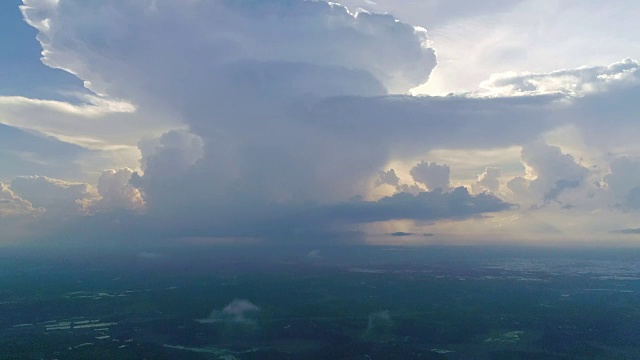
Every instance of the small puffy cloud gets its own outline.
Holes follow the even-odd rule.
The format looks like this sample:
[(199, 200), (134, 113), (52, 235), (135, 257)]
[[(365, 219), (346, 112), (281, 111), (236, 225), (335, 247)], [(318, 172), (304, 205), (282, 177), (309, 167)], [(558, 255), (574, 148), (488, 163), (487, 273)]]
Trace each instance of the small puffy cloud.
[[(149, 173), (165, 172), (168, 174), (179, 174), (184, 172), (203, 156), (203, 143), (201, 138), (188, 132), (181, 130), (173, 130), (163, 134), (158, 138), (145, 138), (139, 142), (139, 147), (142, 154), (141, 164), (144, 172)], [(164, 168), (170, 164), (174, 165), (170, 169)]]
[(320, 251), (316, 249), (309, 252), (306, 257), (309, 259), (318, 260), (322, 259), (323, 258)]
[(554, 93), (559, 93), (574, 96), (580, 96), (591, 93), (606, 91), (612, 87), (629, 86), (640, 84), (640, 63), (632, 59), (625, 59), (607, 66), (582, 67), (575, 69), (553, 71), (549, 73), (505, 73), (492, 75), (489, 80), (481, 83), (480, 87), (487, 91), (489, 95), (536, 95)]
[(502, 169), (495, 167), (486, 167), (484, 172), (478, 176), (478, 180), (472, 184), (472, 188), (476, 193), (481, 192), (486, 190), (495, 193), (499, 192), (500, 188), (500, 181), (499, 179), (502, 174)]
[(145, 203), (139, 190), (130, 184), (130, 180), (135, 171), (125, 168), (117, 170), (112, 169), (106, 170), (101, 174), (98, 180), (97, 190), (100, 197), (89, 199), (85, 202), (84, 207), (91, 211), (108, 211), (118, 209), (141, 211), (145, 209)]
[(367, 328), (364, 335), (367, 336), (372, 336), (385, 334), (391, 331), (395, 323), (392, 319), (388, 310), (383, 310), (385, 311), (376, 312), (369, 315), (368, 318)]
[(401, 180), (396, 174), (394, 169), (391, 169), (387, 171), (379, 171), (379, 177), (375, 180), (374, 185), (375, 187), (379, 187), (383, 185), (389, 185), (395, 188), (396, 192), (400, 193), (403, 192), (407, 193), (416, 194), (425, 190), (417, 184), (409, 184), (401, 182)]
[(204, 319), (197, 320), (202, 323), (215, 323), (220, 322), (250, 325), (256, 325), (256, 315), (260, 310), (258, 306), (247, 300), (241, 299), (235, 299), (221, 310), (213, 310), (209, 317)]
[(387, 171), (381, 171), (379, 172), (379, 176), (376, 180), (374, 185), (377, 187), (384, 185), (389, 185), (395, 187), (399, 186), (400, 184), (400, 179), (396, 174), (394, 169), (391, 169)]
[(589, 174), (589, 169), (576, 162), (572, 155), (563, 153), (560, 147), (549, 145), (541, 141), (537, 141), (523, 146), (521, 154), (522, 160), (527, 169), (528, 177), (533, 179), (526, 182), (526, 179), (519, 177), (508, 182), (508, 188), (515, 193), (525, 191), (534, 201), (539, 200), (549, 201), (556, 200), (565, 190), (577, 188), (586, 179)]
[(415, 182), (423, 184), (430, 190), (441, 189), (447, 191), (450, 187), (450, 167), (446, 165), (439, 165), (434, 162), (428, 162), (422, 161), (414, 166), (410, 171), (411, 176)]

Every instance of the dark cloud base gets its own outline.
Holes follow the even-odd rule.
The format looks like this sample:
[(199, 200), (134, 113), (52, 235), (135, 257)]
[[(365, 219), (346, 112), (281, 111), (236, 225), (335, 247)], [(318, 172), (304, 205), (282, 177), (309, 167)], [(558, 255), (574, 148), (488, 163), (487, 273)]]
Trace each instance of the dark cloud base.
[[(471, 195), (465, 187), (459, 187), (450, 192), (438, 190), (416, 194), (400, 193), (374, 201), (355, 200), (348, 202), (322, 205), (310, 203), (302, 204), (275, 204), (256, 206), (249, 215), (243, 207), (217, 216), (216, 208), (203, 209), (194, 208), (178, 217), (167, 216), (151, 213), (144, 215), (129, 211), (116, 211), (81, 217), (68, 224), (58, 238), (70, 237), (90, 239), (94, 238), (127, 239), (160, 239), (194, 237), (239, 237), (258, 238), (277, 243), (361, 243), (366, 235), (357, 229), (357, 225), (395, 220), (435, 221), (442, 220), (461, 220), (510, 209), (514, 206), (488, 193)], [(391, 236), (401, 236), (397, 233)]]

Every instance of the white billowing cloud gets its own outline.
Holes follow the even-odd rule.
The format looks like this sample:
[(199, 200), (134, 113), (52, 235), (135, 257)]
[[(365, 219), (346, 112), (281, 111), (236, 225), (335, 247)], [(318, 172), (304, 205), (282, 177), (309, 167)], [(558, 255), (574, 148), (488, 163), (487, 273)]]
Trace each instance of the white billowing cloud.
[(46, 209), (46, 213), (47, 217), (68, 218), (81, 215), (84, 210), (82, 204), (84, 199), (96, 198), (95, 190), (90, 185), (82, 183), (69, 182), (42, 176), (30, 176), (28, 177), (18, 177), (11, 182), (10, 187), (13, 192), (37, 207)]
[(439, 165), (433, 162), (428, 162), (422, 161), (414, 166), (410, 171), (411, 176), (416, 183), (424, 184), (429, 190), (442, 189), (446, 191), (450, 188), (450, 167), (446, 165)]
[(93, 215), (98, 213), (125, 210), (140, 212), (144, 210), (145, 204), (138, 189), (128, 183), (133, 171), (129, 169), (105, 170), (99, 178), (97, 187), (85, 183), (65, 181), (44, 176), (36, 176), (20, 177), (13, 179), (9, 186), (1, 184), (0, 203), (0, 218), (12, 216), (20, 219), (11, 222), (3, 221), (2, 224), (5, 234), (12, 233), (17, 237), (23, 237), (28, 234), (32, 236), (51, 236), (70, 224), (76, 224), (80, 221), (88, 220)]
[[(230, 185), (250, 189), (256, 196), (279, 201), (295, 199), (334, 199), (353, 195), (352, 187), (358, 187), (384, 160), (384, 149), (364, 150), (359, 143), (344, 140), (337, 129), (315, 122), (316, 103), (324, 96), (349, 95), (383, 95), (389, 92), (404, 92), (427, 79), (435, 64), (434, 50), (428, 47), (425, 30), (396, 21), (392, 16), (363, 13), (354, 14), (335, 4), (300, 1), (273, 1), (242, 3), (227, 0), (212, 2), (196, 1), (185, 4), (158, 0), (153, 7), (147, 3), (117, 4), (105, 2), (88, 5), (80, 1), (68, 1), (53, 7), (26, 0), (22, 14), (40, 31), (39, 38), (45, 51), (44, 63), (72, 72), (87, 82), (94, 91), (135, 103), (139, 112), (161, 109), (185, 122), (190, 132), (203, 139), (205, 153), (198, 170), (191, 174), (191, 187), (200, 187), (200, 197), (214, 187)], [(147, 185), (145, 195), (155, 192)], [(48, 27), (38, 26), (46, 18)], [(337, 180), (345, 184), (330, 184)]]
[(553, 200), (557, 200), (562, 193), (568, 190), (575, 189), (582, 185), (589, 175), (589, 169), (583, 166), (576, 161), (572, 155), (563, 153), (559, 147), (549, 145), (541, 141), (537, 141), (523, 146), (521, 154), (523, 163), (526, 167), (527, 171), (527, 178), (519, 177), (510, 180), (507, 184), (508, 187), (513, 193), (528, 196), (530, 201), (535, 202), (541, 201), (548, 202)]
[(0, 218), (22, 215), (33, 215), (38, 214), (44, 211), (44, 209), (38, 208), (34, 208), (32, 204), (16, 195), (7, 185), (0, 183)]
[[(122, 210), (134, 211), (139, 213), (145, 210), (145, 205), (139, 190), (128, 183), (133, 173), (131, 169), (105, 170), (99, 178), (97, 187), (85, 183), (65, 181), (44, 176), (36, 176), (20, 177), (13, 179), (9, 186), (3, 184), (0, 202), (0, 217), (12, 215), (30, 215), (20, 217), (20, 221), (3, 224), (8, 233), (14, 231), (16, 236), (21, 237), (28, 233), (34, 236), (41, 236), (46, 234), (50, 236), (70, 224), (75, 224), (79, 221), (90, 220), (91, 215)], [(18, 232), (17, 227), (23, 228)]]
[[(141, 164), (143, 172), (153, 174), (160, 173), (166, 176), (177, 175), (185, 172), (199, 160), (201, 159), (204, 154), (203, 142), (201, 138), (186, 131), (173, 130), (164, 134), (158, 138), (147, 138), (140, 141), (139, 145), (142, 155)], [(171, 164), (170, 168), (162, 167), (167, 163)]]
[(417, 194), (425, 190), (416, 183), (410, 184), (402, 182), (396, 173), (394, 169), (390, 169), (387, 171), (380, 171), (379, 176), (374, 183), (374, 187), (379, 187), (383, 185), (389, 185), (393, 187), (397, 193), (406, 192), (404, 193)]
[(315, 260), (319, 260), (323, 258), (320, 251), (316, 249), (309, 252), (306, 257), (309, 259)]
[[(43, 60), (48, 66), (64, 69), (87, 81), (90, 88), (99, 93), (135, 98), (131, 86), (156, 93), (181, 89), (179, 82), (172, 83), (178, 89), (168, 89), (166, 81), (182, 79), (189, 87), (200, 77), (219, 66), (249, 60), (263, 63), (284, 61), (289, 63), (309, 64), (359, 70), (370, 73), (392, 92), (403, 92), (425, 81), (435, 66), (435, 51), (428, 47), (426, 31), (396, 21), (392, 16), (364, 13), (352, 14), (339, 5), (322, 2), (289, 1), (239, 2), (228, 0), (211, 2), (193, 1), (187, 3), (170, 1), (124, 3), (104, 2), (88, 5), (84, 1), (48, 2), (26, 0), (21, 8), (27, 22), (40, 31), (38, 37), (44, 49)], [(184, 59), (183, 53), (200, 54), (195, 58)], [(130, 47), (132, 39), (141, 46)], [(162, 83), (152, 82), (156, 77)], [(256, 72), (248, 76), (261, 76)], [(201, 86), (213, 85), (202, 82)], [(146, 74), (139, 73), (143, 67)]]
[(137, 167), (140, 153), (136, 145), (143, 136), (158, 135), (178, 126), (184, 126), (167, 115), (146, 109), (142, 112), (127, 102), (93, 96), (72, 94), (73, 102), (34, 99), (12, 96), (0, 97), (0, 143), (0, 150), (3, 154), (1, 164), (3, 168), (3, 175), (13, 177), (17, 176), (38, 175), (82, 181), (93, 182), (105, 168)]
[(251, 325), (255, 325), (256, 321), (255, 317), (260, 310), (258, 306), (247, 300), (243, 299), (235, 299), (221, 310), (213, 310), (208, 318), (198, 320), (199, 322), (204, 323), (224, 322)]
[(480, 87), (493, 96), (536, 95), (554, 93), (560, 93), (572, 96), (580, 96), (591, 93), (607, 91), (612, 87), (640, 85), (640, 64), (634, 59), (625, 59), (607, 66), (582, 67), (574, 69), (553, 71), (549, 73), (507, 73), (493, 74), (488, 80), (481, 83)]
[(502, 169), (495, 167), (486, 167), (484, 172), (478, 176), (478, 180), (471, 185), (475, 192), (481, 192), (486, 190), (491, 192), (496, 193), (500, 191), (500, 176), (502, 176)]
[(145, 207), (145, 203), (139, 190), (130, 184), (130, 180), (135, 171), (125, 168), (116, 170), (112, 169), (103, 171), (98, 180), (97, 190), (99, 194), (100, 198), (85, 204), (85, 207), (94, 211), (107, 211), (117, 209), (121, 209), (137, 211), (143, 211)]
[(184, 189), (184, 179), (197, 161), (201, 159), (204, 153), (203, 143), (201, 138), (185, 131), (173, 130), (155, 139), (144, 139), (138, 144), (142, 154), (141, 165), (143, 174), (134, 173), (130, 175), (132, 185), (141, 190), (146, 202), (152, 202), (157, 198), (181, 197), (181, 193), (175, 193), (175, 190), (188, 191), (188, 189)]

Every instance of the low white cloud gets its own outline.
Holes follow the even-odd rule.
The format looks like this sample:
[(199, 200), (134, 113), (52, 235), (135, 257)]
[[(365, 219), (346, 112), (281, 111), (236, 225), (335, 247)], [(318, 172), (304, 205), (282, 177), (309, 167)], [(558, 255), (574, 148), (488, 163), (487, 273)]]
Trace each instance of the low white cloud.
[(306, 257), (309, 259), (314, 260), (320, 260), (323, 258), (321, 254), (320, 250), (313, 250), (309, 252)]
[(388, 333), (392, 327), (395, 323), (392, 319), (388, 310), (373, 313), (368, 316), (368, 320), (367, 327), (365, 331), (365, 336), (373, 336)]
[(199, 322), (204, 323), (216, 323), (218, 322), (247, 325), (256, 325), (256, 317), (260, 309), (260, 308), (248, 300), (240, 299), (235, 299), (221, 310), (213, 310), (208, 318), (198, 319)]

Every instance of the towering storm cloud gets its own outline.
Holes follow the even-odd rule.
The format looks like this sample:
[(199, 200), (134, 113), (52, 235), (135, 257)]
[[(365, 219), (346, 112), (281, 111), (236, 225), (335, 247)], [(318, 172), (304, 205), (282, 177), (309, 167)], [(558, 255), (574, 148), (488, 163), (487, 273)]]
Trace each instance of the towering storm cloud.
[[(361, 230), (356, 224), (396, 221), (428, 221), (477, 218), (480, 214), (514, 210), (514, 202), (543, 203), (558, 202), (566, 194), (589, 188), (604, 176), (586, 167), (578, 157), (547, 141), (550, 132), (567, 125), (579, 128), (586, 141), (606, 141), (605, 133), (629, 133), (629, 113), (638, 112), (635, 105), (611, 115), (606, 105), (637, 93), (637, 61), (628, 59), (614, 64), (543, 73), (507, 73), (495, 75), (467, 93), (439, 97), (407, 95), (429, 80), (437, 66), (436, 52), (426, 30), (398, 20), (391, 15), (349, 10), (336, 3), (296, 0), (238, 1), (228, 0), (144, 1), (23, 0), (22, 12), (27, 23), (37, 30), (44, 64), (74, 74), (92, 94), (77, 96), (84, 105), (9, 98), (8, 120), (13, 127), (32, 106), (56, 109), (50, 122), (39, 117), (23, 122), (25, 127), (78, 144), (68, 162), (84, 168), (88, 156), (127, 156), (140, 155), (138, 165), (111, 157), (100, 170), (95, 163), (86, 176), (93, 185), (37, 167), (41, 174), (20, 173), (2, 180), (14, 196), (65, 221), (70, 217), (135, 213), (137, 224), (115, 221), (121, 226), (182, 236), (291, 234), (295, 233)], [(456, 163), (431, 157), (432, 151), (494, 151), (523, 147), (515, 165), (466, 158), (468, 178), (460, 180)], [(601, 119), (606, 112), (625, 125), (617, 128), (603, 126)], [(408, 169), (393, 166), (399, 162), (410, 164)], [(470, 185), (475, 195), (461, 187)]]
[[(342, 202), (365, 191), (368, 180), (390, 159), (392, 149), (414, 143), (416, 154), (432, 146), (426, 138), (413, 138), (411, 125), (426, 133), (435, 127), (450, 110), (440, 108), (439, 101), (379, 97), (404, 92), (427, 81), (437, 62), (424, 29), (401, 23), (388, 14), (352, 13), (340, 5), (322, 2), (292, 1), (239, 2), (233, 1), (192, 1), (180, 4), (174, 1), (88, 3), (80, 1), (25, 1), (22, 11), (28, 23), (38, 29), (45, 64), (77, 74), (94, 93), (131, 102), (141, 113), (150, 108), (163, 110), (186, 124), (188, 131), (172, 131), (154, 140), (140, 141), (142, 173), (133, 174), (130, 183), (139, 189), (150, 213), (172, 218), (178, 209), (199, 209), (193, 217), (203, 221), (214, 212), (221, 223), (240, 217), (260, 217), (277, 203)], [(117, 201), (127, 208), (140, 208), (140, 200), (124, 200), (123, 194), (139, 195), (120, 186)], [(406, 214), (411, 218), (423, 218), (421, 214)], [(389, 214), (382, 217), (393, 219), (400, 215)], [(389, 124), (397, 130), (386, 131)]]
[[(207, 192), (214, 192), (241, 178), (243, 190), (253, 189), (269, 199), (314, 198), (319, 187), (341, 177), (347, 182), (358, 181), (373, 165), (367, 148), (357, 155), (357, 146), (336, 138), (335, 130), (309, 123), (304, 109), (320, 97), (343, 95), (380, 95), (405, 92), (427, 80), (436, 63), (434, 50), (428, 47), (426, 31), (397, 21), (392, 16), (363, 13), (350, 13), (342, 6), (320, 2), (290, 1), (243, 2), (229, 1), (194, 1), (186, 3), (172, 1), (87, 3), (72, 1), (54, 2), (26, 0), (22, 10), (28, 22), (38, 29), (45, 64), (72, 72), (85, 81), (85, 85), (97, 93), (131, 101), (141, 109), (160, 108), (184, 122), (192, 133), (203, 139), (205, 153), (196, 174), (191, 174), (184, 180), (204, 192), (202, 184), (193, 184), (194, 176), (207, 183)], [(180, 166), (167, 152), (153, 153), (156, 168), (163, 161)], [(152, 188), (153, 180), (146, 180), (145, 193), (155, 198), (167, 189)], [(348, 174), (351, 167), (358, 174)]]

